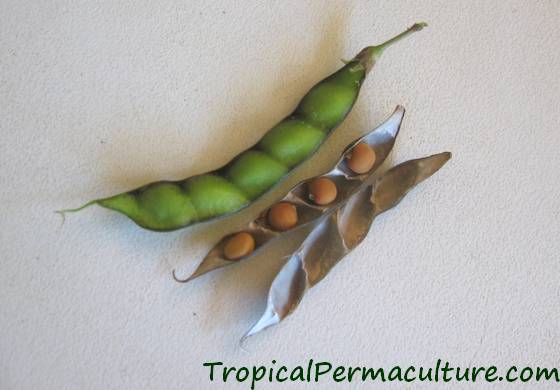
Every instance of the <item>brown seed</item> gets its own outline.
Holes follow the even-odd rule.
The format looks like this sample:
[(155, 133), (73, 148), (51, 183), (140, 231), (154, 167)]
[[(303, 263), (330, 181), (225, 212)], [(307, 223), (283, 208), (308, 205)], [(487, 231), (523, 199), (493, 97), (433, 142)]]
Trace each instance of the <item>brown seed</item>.
[(308, 185), (309, 198), (318, 205), (325, 205), (329, 204), (335, 200), (337, 196), (337, 188), (334, 182), (330, 178), (324, 177), (313, 179)]
[(354, 147), (350, 153), (347, 162), (348, 167), (355, 173), (362, 174), (367, 172), (371, 170), (375, 163), (376, 159), (375, 151), (368, 144), (360, 143)]
[(228, 239), (228, 240), (224, 247), (224, 254), (227, 259), (232, 260), (237, 260), (243, 257), (248, 255), (254, 251), (255, 247), (255, 241), (253, 237), (250, 233), (246, 232), (239, 232)]
[(295, 206), (287, 202), (280, 202), (271, 207), (269, 211), (267, 216), (269, 224), (276, 230), (282, 231), (289, 230), (297, 224), (298, 218), (297, 214), (297, 210)]

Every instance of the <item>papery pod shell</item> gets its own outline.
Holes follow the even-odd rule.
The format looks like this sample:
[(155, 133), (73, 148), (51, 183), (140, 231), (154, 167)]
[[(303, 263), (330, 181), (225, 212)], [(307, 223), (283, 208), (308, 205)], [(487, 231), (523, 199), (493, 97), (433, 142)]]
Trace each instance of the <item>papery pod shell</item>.
[(292, 255), (273, 281), (268, 295), (267, 306), (263, 315), (244, 337), (244, 339), (280, 322), (295, 310), (308, 289), (320, 282), (340, 260), (360, 244), (367, 235), (376, 216), (397, 205), (410, 190), (437, 171), (451, 158), (451, 153), (446, 152), (423, 158), (407, 161), (389, 170), (372, 185), (362, 189), (351, 197), (343, 204), (323, 217), (304, 240), (302, 244)]

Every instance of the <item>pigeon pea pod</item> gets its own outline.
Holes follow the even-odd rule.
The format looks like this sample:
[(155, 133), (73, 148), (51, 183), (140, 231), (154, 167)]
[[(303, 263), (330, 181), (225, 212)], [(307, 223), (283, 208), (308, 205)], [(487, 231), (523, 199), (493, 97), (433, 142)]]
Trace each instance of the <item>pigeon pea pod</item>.
[(336, 72), (317, 84), (306, 94), (293, 112), (265, 134), (259, 142), (233, 159), (223, 167), (211, 172), (176, 181), (158, 181), (121, 194), (91, 201), (76, 209), (61, 210), (60, 213), (75, 212), (94, 204), (122, 213), (144, 228), (157, 231), (169, 231), (230, 214), (242, 209), (269, 190), (292, 170), (315, 152), (335, 127), (341, 123), (353, 106), (365, 77), (387, 47), (414, 32), (422, 29), (426, 23), (418, 23), (402, 33), (380, 45), (367, 47)]
[(301, 245), (288, 259), (273, 281), (269, 291), (267, 306), (262, 316), (243, 338), (249, 337), (267, 328), (278, 324), (296, 310), (308, 290), (321, 282), (339, 262), (365, 239), (376, 217), (394, 207), (416, 186), (437, 172), (451, 157), (451, 153), (446, 152), (405, 162), (390, 169), (369, 186), (364, 187), (347, 199), (340, 205), (322, 217), (309, 233), (305, 232), (301, 236)]

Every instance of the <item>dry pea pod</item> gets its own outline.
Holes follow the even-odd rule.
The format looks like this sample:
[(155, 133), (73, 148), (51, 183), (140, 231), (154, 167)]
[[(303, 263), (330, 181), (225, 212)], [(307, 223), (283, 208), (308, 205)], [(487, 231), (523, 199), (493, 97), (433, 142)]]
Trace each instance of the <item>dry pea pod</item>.
[[(333, 202), (326, 205), (319, 205), (309, 197), (309, 183), (317, 178), (312, 178), (301, 182), (292, 188), (276, 205), (287, 203), (295, 207), (297, 215), (296, 225), (289, 229), (276, 229), (270, 222), (270, 213), (274, 205), (263, 211), (258, 218), (248, 224), (246, 228), (223, 237), (209, 252), (191, 276), (185, 279), (178, 279), (174, 270), (173, 276), (177, 282), (187, 282), (210, 271), (236, 263), (241, 259), (247, 259), (265, 247), (267, 243), (288, 231), (303, 227), (316, 220), (371, 181), (376, 170), (384, 161), (391, 151), (398, 135), (405, 111), (404, 107), (398, 105), (393, 113), (388, 119), (375, 129), (351, 143), (345, 150), (333, 169), (319, 177), (329, 178), (337, 187), (337, 195)], [(349, 154), (357, 144), (367, 144), (375, 151), (376, 159), (370, 171), (362, 174), (356, 174), (347, 165)], [(247, 233), (251, 235), (255, 243), (253, 250), (240, 258), (228, 258), (225, 254), (225, 248), (232, 239), (241, 232)]]
[(371, 185), (362, 188), (345, 202), (323, 216), (306, 238), (302, 238), (302, 244), (289, 259), (273, 281), (269, 292), (267, 306), (263, 315), (244, 337), (244, 339), (280, 322), (295, 310), (308, 289), (320, 282), (340, 260), (362, 242), (368, 233), (376, 216), (396, 206), (411, 189), (440, 169), (451, 157), (451, 153), (445, 152), (424, 158), (408, 161), (396, 166), (388, 171)]

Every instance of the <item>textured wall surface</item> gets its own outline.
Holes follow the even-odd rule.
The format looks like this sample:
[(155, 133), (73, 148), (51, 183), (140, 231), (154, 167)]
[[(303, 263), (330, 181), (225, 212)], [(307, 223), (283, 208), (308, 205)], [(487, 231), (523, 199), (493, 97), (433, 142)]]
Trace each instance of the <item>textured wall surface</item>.
[[(221, 360), (230, 365), (270, 364), (271, 359), (287, 365), (305, 364), (309, 357), (345, 365), (433, 364), (438, 357), (463, 365), (559, 365), (560, 359), (560, 7), (559, 1), (245, 1), (114, 1), (0, 1), (0, 389), (164, 389), (224, 388), (208, 382), (204, 361)], [(278, 254), (295, 242), (287, 238), (253, 260), (183, 285), (172, 282), (169, 272), (176, 266), (182, 275), (191, 272), (205, 251), (222, 235), (239, 226), (300, 179), (319, 173), (335, 161), (346, 143), (382, 121), (399, 102), (409, 110), (390, 164), (450, 149), (455, 157), (437, 174), (413, 191), (398, 207), (379, 218), (364, 243), (307, 295), (298, 311), (280, 326), (248, 340), (241, 349), (238, 340), (264, 310), (266, 289), (283, 261)], [(305, 91), (365, 45), (378, 43), (421, 19), (431, 26), (387, 51), (365, 85), (354, 111), (314, 158), (259, 203), (230, 220), (165, 234), (144, 231), (123, 217), (97, 207), (69, 216), (64, 225), (53, 210), (78, 205), (93, 197), (106, 196), (161, 178), (179, 178), (217, 167), (248, 146), (293, 108)], [(416, 383), (413, 388), (432, 388), (428, 383)], [(344, 388), (330, 383), (320, 388)], [(302, 389), (298, 382), (285, 388)], [(245, 382), (230, 388), (249, 388)]]

